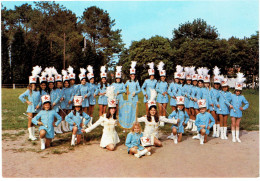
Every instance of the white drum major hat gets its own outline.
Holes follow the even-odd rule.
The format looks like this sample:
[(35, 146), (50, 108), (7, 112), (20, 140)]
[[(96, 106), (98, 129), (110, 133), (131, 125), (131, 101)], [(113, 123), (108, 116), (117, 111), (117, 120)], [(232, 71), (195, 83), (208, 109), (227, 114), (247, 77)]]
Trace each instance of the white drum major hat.
[(237, 76), (235, 86), (235, 90), (242, 90), (244, 81), (247, 79), (245, 78), (243, 73), (237, 73)]
[(36, 84), (37, 82), (37, 77), (40, 77), (37, 75), (41, 72), (42, 68), (41, 67), (37, 65), (38, 66), (33, 67), (32, 74), (32, 76), (29, 76), (29, 83), (32, 84), (32, 83)]
[(166, 71), (164, 70), (163, 69), (164, 64), (161, 60), (157, 66), (158, 72), (159, 70), (159, 75), (162, 76), (166, 76)]
[(74, 104), (74, 106), (82, 106), (83, 97), (81, 96), (74, 96), (73, 102)]
[(74, 71), (73, 67), (69, 66), (67, 70), (68, 70), (69, 74), (69, 78), (70, 80), (75, 79), (76, 79), (75, 73), (73, 73), (73, 69)]
[(130, 74), (136, 74), (136, 70), (135, 67), (137, 62), (135, 61), (131, 61), (131, 63)]
[(213, 70), (214, 76), (214, 83), (219, 83), (220, 85), (221, 81), (219, 75), (220, 74), (220, 70), (216, 65)]
[(183, 96), (178, 96), (176, 97), (177, 103), (175, 104), (180, 105), (184, 105), (185, 97)]
[(50, 95), (43, 95), (41, 98), (42, 104), (44, 104), (48, 102), (51, 103), (51, 100)]
[(148, 63), (149, 68), (148, 71), (149, 76), (156, 74), (155, 73), (154, 68), (154, 64), (155, 63), (152, 62)]
[(89, 80), (93, 78), (94, 78), (93, 67), (90, 65), (88, 65), (87, 69), (89, 73), (88, 72), (87, 76)]
[(116, 66), (116, 73), (115, 77), (118, 78), (122, 79), (121, 78), (121, 74), (122, 66)]
[(100, 71), (101, 72), (100, 75), (101, 78), (106, 78), (107, 77), (107, 73), (104, 71), (106, 71), (106, 67), (105, 66), (101, 66)]
[(68, 74), (66, 70), (62, 70), (63, 80), (63, 82), (68, 81), (70, 80)]
[(83, 79), (87, 78), (86, 77), (85, 72), (86, 74), (86, 69), (82, 68), (80, 68), (80, 72), (79, 77), (80, 81)]
[(150, 93), (151, 95), (149, 100), (148, 101), (148, 105), (149, 109), (151, 106), (155, 106), (156, 108), (156, 103), (155, 98), (156, 100), (157, 93), (155, 89), (150, 89)]
[(206, 106), (206, 99), (201, 99), (197, 101), (199, 108), (205, 108)]
[(183, 71), (183, 67), (179, 65), (177, 65), (176, 68), (176, 72), (174, 74), (174, 78), (180, 79), (181, 78), (181, 74)]

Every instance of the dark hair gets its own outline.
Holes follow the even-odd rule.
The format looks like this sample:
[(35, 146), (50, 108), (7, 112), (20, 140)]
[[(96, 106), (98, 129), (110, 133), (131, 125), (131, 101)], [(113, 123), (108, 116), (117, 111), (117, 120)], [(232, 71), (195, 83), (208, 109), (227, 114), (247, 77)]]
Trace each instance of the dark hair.
[(198, 80), (198, 84), (200, 82), (204, 84), (204, 81), (202, 80)]
[[(110, 118), (112, 115), (110, 113), (110, 109), (113, 107), (109, 107), (107, 111), (106, 118)], [(113, 116), (113, 119), (116, 119), (117, 111), (116, 106), (115, 108), (116, 110)]]
[(46, 89), (46, 91), (49, 95), (51, 91), (50, 89), (49, 86), (50, 83), (53, 83), (54, 87), (53, 88), (54, 91), (56, 89), (55, 82), (51, 82), (49, 83), (48, 84), (48, 85)]
[[(48, 110), (52, 110), (52, 107), (51, 102), (47, 101), (49, 102), (45, 102), (43, 105), (47, 103), (51, 104), (50, 105), (50, 109)], [(42, 106), (42, 110), (44, 110), (44, 106)]]
[(236, 93), (236, 91), (240, 91), (240, 96), (242, 94), (242, 90), (236, 90), (235, 88), (234, 93)]
[[(107, 80), (105, 84), (104, 83), (103, 85), (102, 79), (101, 80), (100, 84), (101, 86), (100, 87), (102, 90), (103, 86), (104, 84), (106, 86), (107, 88), (108, 86)], [(103, 76), (103, 78), (104, 78), (104, 77)], [(106, 79), (106, 78), (105, 77), (105, 79)]]
[[(192, 80), (190, 79), (185, 79), (184, 83), (187, 84), (187, 81), (191, 81), (190, 85), (192, 85)], [(188, 85), (189, 85), (189, 84), (188, 83)]]
[(63, 87), (65, 88), (64, 83), (67, 82), (69, 83), (69, 88), (70, 86), (70, 81), (69, 80), (65, 80), (63, 83)]
[[(42, 85), (41, 84), (45, 83), (46, 87), (45, 92), (47, 91), (47, 83), (48, 82), (44, 81), (39, 84)], [(39, 90), (41, 96), (42, 94), (42, 90), (41, 85), (40, 87), (39, 85)]]
[(229, 86), (221, 86), (221, 87), (220, 91), (221, 89), (222, 91), (223, 87), (227, 87), (227, 93), (229, 90)]
[(117, 83), (116, 79), (120, 79), (120, 82), (118, 83), (122, 83), (122, 79), (120, 78), (115, 78), (115, 83)]
[(150, 123), (151, 121), (151, 116), (150, 111), (153, 107), (156, 111), (156, 112), (154, 116), (155, 122), (159, 122), (159, 118), (158, 113), (156, 107), (157, 106), (150, 106), (149, 109), (147, 116), (147, 119)]
[[(80, 116), (83, 116), (83, 113), (82, 106), (77, 106), (80, 107), (80, 112), (79, 110)], [(76, 116), (76, 112), (77, 112), (75, 109), (76, 106), (72, 106), (74, 107), (73, 110), (74, 108), (73, 113), (73, 115)]]

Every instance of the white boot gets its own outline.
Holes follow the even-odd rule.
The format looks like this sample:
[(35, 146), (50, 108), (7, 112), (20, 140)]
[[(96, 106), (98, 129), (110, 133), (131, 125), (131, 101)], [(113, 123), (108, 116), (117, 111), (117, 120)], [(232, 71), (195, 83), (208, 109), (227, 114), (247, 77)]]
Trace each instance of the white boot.
[(73, 131), (71, 129), (70, 131), (69, 124), (66, 120), (65, 122), (66, 128), (68, 132), (69, 132)]
[(76, 135), (72, 134), (71, 145), (71, 146), (75, 146), (75, 139)]
[(68, 130), (66, 128), (66, 124), (64, 120), (60, 123), (62, 124), (62, 128), (63, 132), (68, 132)]
[(195, 120), (191, 120), (193, 121), (193, 127), (191, 131), (192, 131), (196, 132), (197, 130), (197, 126), (195, 124)]
[(57, 127), (57, 132), (55, 133), (59, 134), (62, 134), (63, 133), (61, 129), (61, 122)]
[(87, 126), (89, 127), (92, 126), (92, 122), (93, 118), (92, 116)]
[(178, 134), (174, 135), (173, 140), (174, 138), (174, 143), (177, 144), (178, 142)]
[(212, 137), (216, 137), (216, 133), (217, 131), (216, 128), (217, 130), (217, 125), (215, 123), (213, 126), (213, 133)]
[(32, 131), (33, 133), (32, 128), (31, 126), (29, 129), (28, 127), (29, 135), (29, 139), (33, 141), (37, 139), (34, 137), (33, 138)]
[(141, 157), (140, 152), (138, 149), (136, 154), (134, 154), (135, 157), (140, 158)]
[(236, 142), (235, 130), (232, 130), (232, 142)]
[(188, 122), (187, 121), (187, 125), (185, 129), (185, 130), (192, 129), (190, 128), (192, 123), (191, 121), (190, 123), (190, 118)]
[(223, 139), (224, 139), (224, 127), (220, 127), (220, 138)]
[(44, 139), (40, 138), (41, 146), (41, 150), (44, 150), (45, 148), (45, 139), (43, 138)]
[(190, 118), (189, 121), (188, 120), (189, 124), (189, 125), (188, 129), (192, 129), (193, 123), (193, 122)]
[(236, 138), (237, 142), (241, 143), (241, 140), (239, 138), (239, 130), (236, 130)]
[(224, 139), (228, 139), (227, 134), (227, 127), (224, 127)]
[(200, 139), (201, 137), (201, 136), (198, 132), (198, 134), (192, 137), (192, 139)]
[(140, 154), (140, 156), (146, 155), (148, 152), (148, 150), (146, 149), (142, 149), (144, 150), (141, 150), (139, 154)]
[(201, 136), (200, 140), (200, 144), (204, 144), (204, 136)]
[(216, 133), (216, 134), (217, 139), (220, 135), (220, 124), (217, 124)]
[(32, 132), (33, 140), (37, 140), (37, 138), (35, 136), (35, 127), (30, 127), (32, 128)]
[(173, 139), (173, 133), (170, 133), (172, 134), (168, 136), (167, 139)]
[(57, 133), (57, 127), (54, 127), (54, 133)]

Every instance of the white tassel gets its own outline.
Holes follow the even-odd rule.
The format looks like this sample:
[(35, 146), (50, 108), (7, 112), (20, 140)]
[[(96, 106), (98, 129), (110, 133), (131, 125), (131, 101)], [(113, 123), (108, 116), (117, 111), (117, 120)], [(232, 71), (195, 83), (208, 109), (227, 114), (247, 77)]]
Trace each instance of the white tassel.
[(52, 73), (52, 74), (56, 76), (57, 74), (58, 76), (58, 73), (56, 69), (54, 68), (56, 67), (52, 67), (50, 68)]
[(41, 73), (41, 77), (46, 77), (47, 75), (46, 71), (42, 71)]
[(122, 66), (116, 66), (116, 72), (121, 72), (122, 68)]
[(210, 70), (206, 68), (208, 67), (204, 67), (202, 71), (203, 72), (203, 76), (207, 76), (209, 71)]
[(195, 73), (195, 68), (196, 67), (192, 66), (190, 68), (190, 75), (194, 75)]
[(100, 71), (101, 73), (105, 73), (106, 69), (106, 67), (105, 66), (101, 66)]
[(179, 65), (177, 65), (176, 68), (176, 72), (179, 73), (183, 72), (183, 67)]
[(80, 68), (80, 71), (82, 75), (85, 75), (86, 71), (86, 69), (82, 68)]
[(150, 62), (149, 64), (148, 62), (148, 65), (150, 69), (154, 69), (154, 62)]
[(247, 79), (245, 78), (243, 73), (237, 73), (237, 75), (236, 82), (242, 84), (243, 84), (243, 82)]
[(203, 68), (201, 67), (197, 69), (198, 75), (202, 76), (203, 74)]
[(214, 75), (217, 76), (220, 74), (220, 70), (216, 65), (213, 70)]
[(157, 69), (160, 71), (164, 70), (163, 69), (164, 64), (161, 60), (157, 66)]
[(73, 74), (73, 69), (74, 71), (73, 67), (69, 66), (67, 70), (68, 70), (69, 74)]
[(190, 75), (190, 71), (191, 67), (185, 67), (184, 70), (186, 75)]
[(137, 62), (135, 61), (131, 61), (131, 68), (134, 69), (136, 65)]
[(66, 70), (62, 70), (62, 74), (63, 76), (67, 76), (68, 74)]
[(37, 65), (38, 66), (33, 67), (32, 74), (33, 77), (38, 77), (38, 73), (39, 75), (42, 69), (41, 67)]
[(90, 65), (88, 65), (87, 69), (89, 73), (93, 73), (93, 67)]
[(52, 77), (52, 72), (51, 68), (46, 68), (45, 70), (48, 76), (48, 77)]

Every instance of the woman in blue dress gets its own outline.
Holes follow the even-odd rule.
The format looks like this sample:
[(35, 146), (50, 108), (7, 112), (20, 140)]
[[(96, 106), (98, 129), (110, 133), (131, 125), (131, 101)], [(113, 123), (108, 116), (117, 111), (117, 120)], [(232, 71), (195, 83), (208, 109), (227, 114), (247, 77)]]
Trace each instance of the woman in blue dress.
[(147, 64), (149, 65), (150, 69), (148, 69), (148, 71), (150, 78), (145, 80), (141, 88), (142, 90), (142, 92), (144, 96), (144, 102), (146, 106), (146, 116), (148, 113), (148, 100), (150, 99), (151, 93), (151, 89), (155, 89), (156, 87), (157, 81), (158, 80), (154, 79), (155, 70), (154, 72), (154, 63), (152, 62)]
[[(62, 94), (63, 90), (62, 89), (63, 86), (62, 77), (61, 75), (57, 73), (55, 76), (55, 80), (56, 92), (59, 96), (59, 99), (55, 106), (59, 107), (58, 108), (58, 111), (59, 115), (62, 115), (62, 110), (60, 109), (61, 105), (61, 99), (60, 101)], [(56, 127), (54, 128), (55, 132), (56, 133), (60, 134), (63, 133), (61, 129), (61, 123)]]
[(81, 72), (79, 75), (79, 79), (81, 83), (82, 84), (79, 84), (77, 88), (78, 88), (78, 94), (76, 94), (82, 96), (82, 106), (81, 104), (83, 112), (87, 113), (89, 105), (89, 101), (88, 96), (89, 98), (90, 94), (89, 88), (86, 81), (86, 77), (85, 72), (86, 74), (86, 69), (82, 68), (80, 68), (80, 72)]
[(194, 74), (192, 76), (192, 85), (191, 94), (189, 98), (190, 98), (190, 122), (191, 120), (193, 124), (192, 125), (192, 131), (195, 131), (196, 129), (195, 121), (196, 117), (196, 113), (195, 109), (197, 105), (196, 101), (195, 103), (197, 91), (198, 86), (197, 88), (198, 80), (197, 82), (198, 76), (198, 74), (195, 74), (195, 71)]

